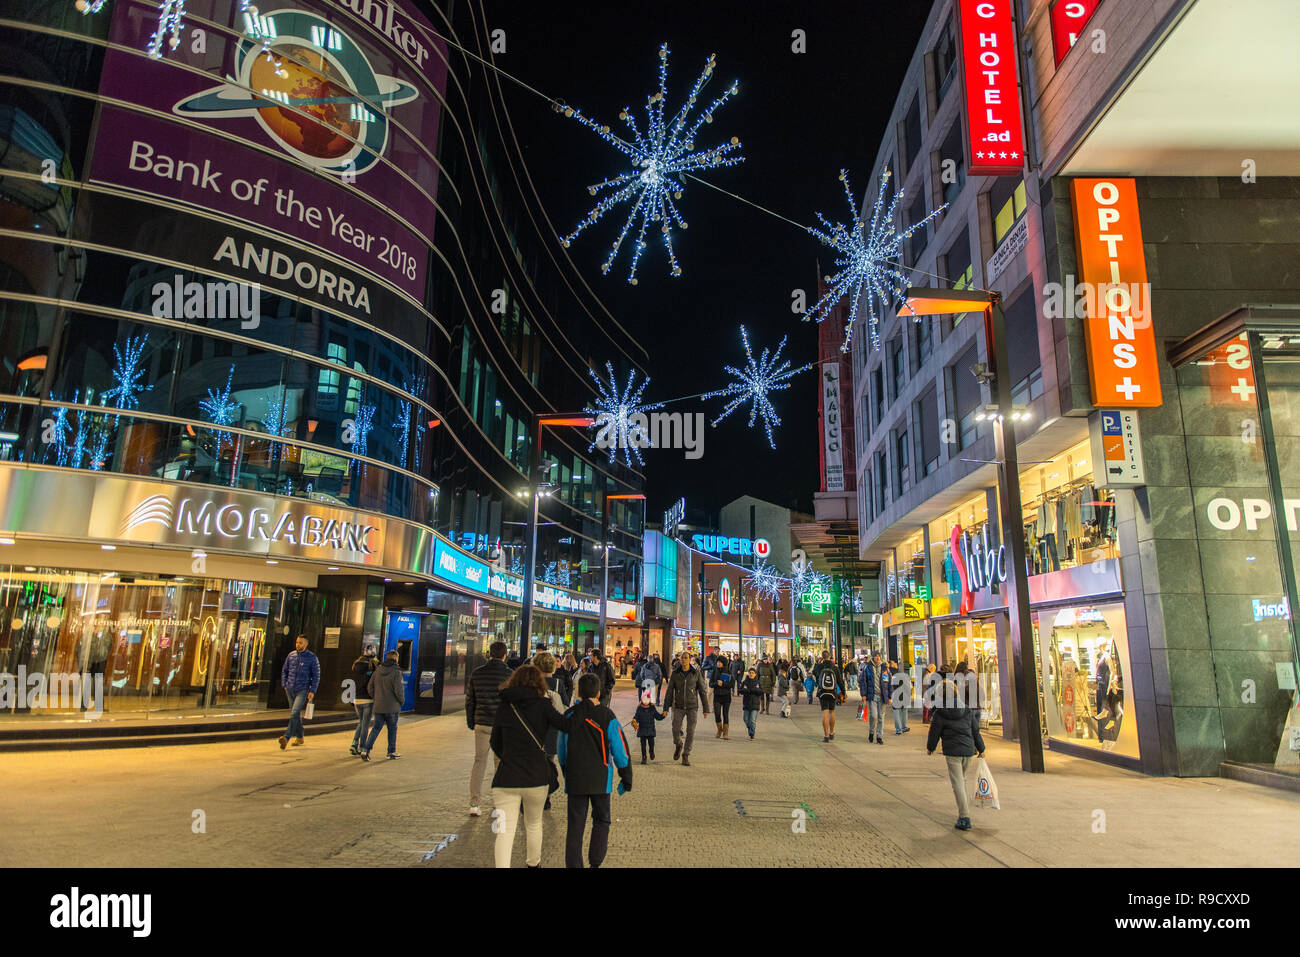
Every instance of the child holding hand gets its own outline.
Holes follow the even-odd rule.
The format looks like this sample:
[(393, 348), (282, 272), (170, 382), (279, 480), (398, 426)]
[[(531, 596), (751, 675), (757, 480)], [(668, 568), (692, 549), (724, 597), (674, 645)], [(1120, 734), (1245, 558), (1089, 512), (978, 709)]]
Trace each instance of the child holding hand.
[(640, 743), (642, 756), (641, 761), (643, 765), (647, 763), (647, 747), (650, 761), (655, 759), (655, 741), (656, 733), (655, 722), (664, 720), (667, 712), (660, 712), (653, 704), (652, 696), (649, 691), (643, 691), (633, 721), (633, 726), (636, 730)]

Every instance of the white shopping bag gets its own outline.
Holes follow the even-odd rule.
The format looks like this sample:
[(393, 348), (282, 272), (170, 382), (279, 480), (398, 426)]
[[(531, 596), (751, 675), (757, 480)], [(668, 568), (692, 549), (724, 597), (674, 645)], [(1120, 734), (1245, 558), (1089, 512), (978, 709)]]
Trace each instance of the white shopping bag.
[(314, 702), (308, 702), (303, 710), (302, 714), (303, 720), (312, 720), (314, 713)]
[(999, 809), (1000, 805), (997, 787), (986, 760), (980, 756), (976, 763), (976, 785), (973, 798), (976, 806), (983, 808)]

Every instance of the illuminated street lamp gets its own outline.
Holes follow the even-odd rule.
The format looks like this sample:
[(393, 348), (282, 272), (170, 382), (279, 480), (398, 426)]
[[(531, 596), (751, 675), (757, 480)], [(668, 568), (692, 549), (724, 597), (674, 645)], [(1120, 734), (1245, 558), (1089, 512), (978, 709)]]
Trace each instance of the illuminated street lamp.
[(912, 287), (907, 289), (898, 316), (923, 316), (982, 313), (989, 361), (983, 370), (976, 370), (980, 382), (989, 383), (994, 403), (979, 413), (994, 424), (995, 445), (1000, 491), (1000, 513), (1003, 541), (1011, 556), (1008, 603), (1013, 687), (1015, 692), (1017, 724), (1023, 771), (1039, 773), (1045, 771), (1034, 654), (1032, 650), (1033, 632), (1029, 603), (1027, 564), (1014, 423), (1029, 417), (1026, 410), (1015, 408), (1012, 402), (1008, 347), (1000, 292)]
[(520, 656), (527, 658), (530, 644), (533, 616), (538, 514), (540, 499), (549, 496), (554, 490), (554, 486), (543, 485), (542, 476), (542, 435), (544, 427), (589, 427), (595, 424), (595, 417), (581, 413), (570, 414), (534, 413), (535, 427), (529, 477), (529, 487), (520, 496), (526, 498), (531, 494), (532, 502), (527, 512), (528, 518), (525, 536), (524, 581), (520, 635)]

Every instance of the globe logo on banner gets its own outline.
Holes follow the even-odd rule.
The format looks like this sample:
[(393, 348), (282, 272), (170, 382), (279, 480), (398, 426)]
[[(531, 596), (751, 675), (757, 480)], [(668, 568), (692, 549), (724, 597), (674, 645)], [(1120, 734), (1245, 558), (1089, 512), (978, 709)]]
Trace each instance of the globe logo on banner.
[(724, 615), (730, 614), (732, 597), (731, 588), (728, 578), (724, 577), (720, 580), (719, 589), (719, 598), (721, 613)]
[(413, 86), (394, 77), (377, 74), (361, 49), (348, 35), (323, 18), (301, 10), (282, 9), (259, 17), (265, 31), (272, 36), (270, 54), (263, 52), (261, 42), (243, 39), (235, 52), (235, 76), (226, 83), (180, 100), (172, 109), (179, 115), (190, 117), (253, 117), (282, 151), (313, 168), (336, 175), (358, 175), (372, 168), (387, 149), (389, 138), (388, 108), (414, 101), (419, 94)]

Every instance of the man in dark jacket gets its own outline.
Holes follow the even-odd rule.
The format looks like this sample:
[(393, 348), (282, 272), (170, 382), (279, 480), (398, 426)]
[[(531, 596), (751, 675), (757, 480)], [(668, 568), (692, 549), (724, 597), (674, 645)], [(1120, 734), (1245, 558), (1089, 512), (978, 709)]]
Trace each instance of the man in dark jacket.
[[(970, 830), (969, 799), (965, 778), (972, 756), (984, 756), (985, 745), (979, 730), (979, 710), (959, 705), (955, 707), (939, 707), (933, 711), (927, 743), (927, 753), (933, 755), (936, 746), (941, 742), (959, 815), (955, 827), (962, 830)], [(958, 691), (950, 682), (941, 690), (943, 704), (958, 701)]]
[(492, 729), (500, 702), (500, 688), (509, 678), (511, 671), (505, 663), (507, 648), (505, 642), (495, 641), (489, 647), (489, 661), (475, 670), (467, 679), (465, 712), (469, 729), (475, 733), (475, 755), (470, 784), (470, 816), (480, 816), (480, 802), (483, 776), (486, 770)]
[(589, 674), (578, 680), (579, 701), (563, 716), (569, 723), (569, 731), (560, 733), (558, 743), (558, 759), (565, 778), (565, 789), (568, 796), (568, 828), (566, 838), (566, 867), (577, 868), (583, 867), (582, 845), (589, 805), (593, 822), (588, 861), (592, 868), (599, 867), (606, 855), (611, 818), (610, 803), (615, 768), (620, 778), (618, 793), (624, 793), (632, 788), (632, 771), (627, 743), (617, 718), (609, 708), (599, 703), (601, 684), (597, 676)]
[(313, 701), (320, 679), (320, 667), (318, 657), (308, 650), (308, 641), (305, 635), (298, 635), (295, 642), (295, 651), (288, 655), (282, 668), (281, 681), (289, 702), (291, 711), (287, 731), (279, 737), (279, 747), (284, 750), (290, 739), (295, 746), (304, 745), (304, 734), (301, 714), (308, 702)]
[(892, 690), (892, 680), (879, 652), (875, 652), (867, 665), (863, 668), (859, 685), (860, 694), (869, 713), (869, 742), (883, 744), (883, 716), (890, 707), (890, 698)]
[[(708, 711), (707, 689), (701, 671), (691, 664), (691, 652), (685, 651), (680, 654), (679, 665), (674, 668), (667, 684), (663, 707), (673, 709), (672, 730), (675, 748), (674, 760), (681, 758), (683, 766), (690, 766), (689, 757), (692, 747), (700, 707)], [(685, 738), (683, 746), (682, 728), (683, 718), (687, 725)]]
[(764, 656), (757, 666), (756, 670), (759, 683), (763, 693), (761, 704), (761, 713), (770, 713), (770, 705), (773, 690), (776, 680), (776, 669), (769, 657)]
[(839, 667), (832, 662), (829, 652), (822, 652), (822, 659), (813, 670), (815, 693), (821, 706), (824, 735), (824, 743), (834, 739), (835, 723), (835, 708), (839, 701), (839, 694), (844, 690), (844, 679)]
[(608, 708), (612, 699), (612, 695), (615, 685), (616, 677), (613, 669), (602, 650), (594, 647), (591, 652), (593, 664), (592, 671), (601, 681), (601, 688), (599, 696), (600, 704)]
[(405, 694), (405, 686), (401, 670), (398, 665), (399, 656), (396, 650), (388, 652), (383, 663), (376, 670), (369, 681), (368, 692), (374, 701), (374, 723), (370, 734), (361, 751), (362, 760), (369, 762), (370, 752), (379, 735), (381, 727), (388, 727), (387, 756), (390, 760), (400, 757), (395, 748), (398, 716), (401, 710)]

